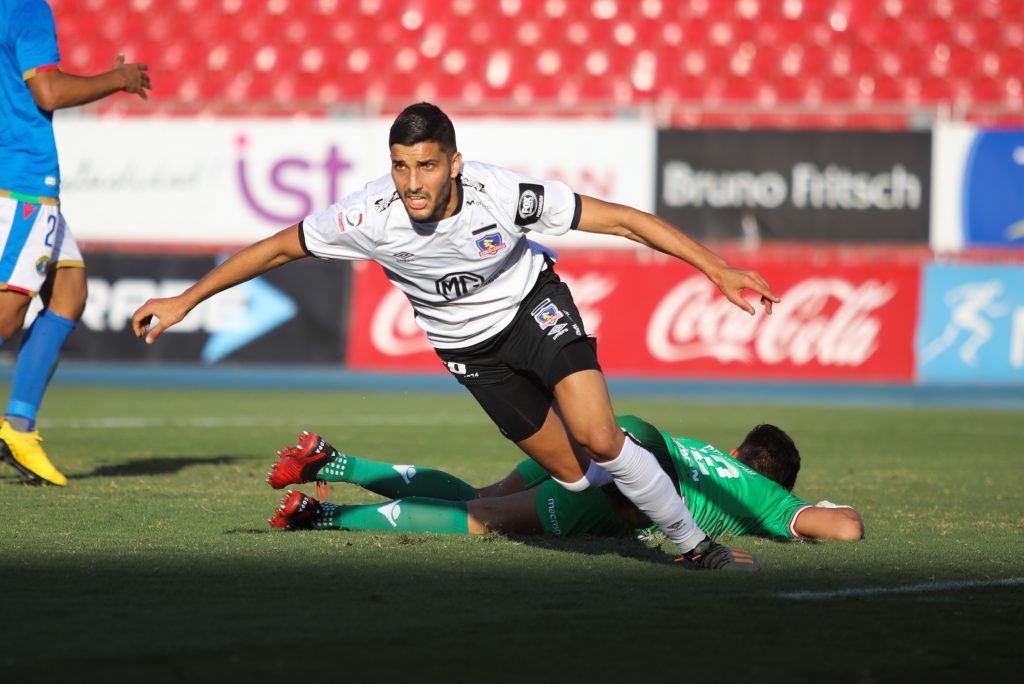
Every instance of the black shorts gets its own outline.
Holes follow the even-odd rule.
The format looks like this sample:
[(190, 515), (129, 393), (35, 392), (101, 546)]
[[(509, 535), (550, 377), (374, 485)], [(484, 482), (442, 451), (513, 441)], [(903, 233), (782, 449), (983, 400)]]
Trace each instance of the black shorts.
[(496, 336), (470, 347), (458, 349), (436, 349), (437, 353), (453, 376), (471, 392), (506, 437), (517, 442), (529, 437), (541, 428), (552, 403), (555, 384), (570, 374), (583, 370), (600, 370), (596, 354), (596, 341), (587, 335), (569, 289), (549, 267), (541, 273), (537, 282), (522, 302), (512, 322)]

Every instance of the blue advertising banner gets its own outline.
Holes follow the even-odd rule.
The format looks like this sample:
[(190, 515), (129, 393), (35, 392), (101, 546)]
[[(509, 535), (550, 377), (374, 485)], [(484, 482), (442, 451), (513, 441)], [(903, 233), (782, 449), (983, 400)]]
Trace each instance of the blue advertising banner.
[(972, 142), (965, 167), (962, 205), (964, 233), (967, 245), (1002, 246), (1010, 245), (1024, 246), (1024, 130), (1003, 130), (999, 131), (979, 131)]
[(350, 269), (347, 263), (303, 259), (224, 291), (201, 304), (154, 345), (146, 345), (131, 333), (131, 317), (135, 309), (150, 298), (178, 295), (226, 257), (207, 254), (142, 253), (85, 251), (88, 274), (88, 301), (80, 324), (69, 339), (63, 354), (64, 359), (85, 361), (200, 362), (207, 364), (254, 363), (340, 364), (344, 354)]
[(1024, 384), (1024, 266), (968, 266), (931, 264), (925, 268), (922, 295), (921, 317), (917, 337), (917, 377), (921, 382), (944, 382)]

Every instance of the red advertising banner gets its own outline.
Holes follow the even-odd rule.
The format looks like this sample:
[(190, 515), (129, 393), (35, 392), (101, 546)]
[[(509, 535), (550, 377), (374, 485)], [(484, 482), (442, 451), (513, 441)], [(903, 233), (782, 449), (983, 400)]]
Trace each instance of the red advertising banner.
[[(753, 317), (728, 302), (704, 276), (676, 260), (645, 251), (564, 252), (556, 268), (570, 286), (588, 331), (598, 339), (599, 358), (607, 375), (636, 377), (765, 380), (788, 379), (834, 381), (912, 381), (914, 370), (913, 343), (918, 314), (920, 263), (917, 258), (849, 258), (835, 250), (801, 254), (799, 249), (751, 256), (728, 255), (736, 267), (757, 268), (783, 300), (769, 317), (760, 311)], [(404, 295), (390, 285), (377, 265), (361, 265), (355, 270), (348, 367), (367, 370), (435, 370), (445, 372), (416, 323)]]

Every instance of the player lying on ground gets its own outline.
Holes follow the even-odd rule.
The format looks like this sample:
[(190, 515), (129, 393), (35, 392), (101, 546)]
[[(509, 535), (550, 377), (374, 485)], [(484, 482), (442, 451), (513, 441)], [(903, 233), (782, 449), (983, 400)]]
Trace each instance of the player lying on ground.
[[(583, 535), (630, 536), (651, 525), (613, 486), (573, 493), (559, 486), (537, 462), (527, 459), (500, 482), (478, 489), (447, 473), (433, 469), (376, 462), (341, 454), (316, 434), (301, 434), (298, 445), (282, 450), (267, 479), (274, 488), (307, 482), (348, 482), (394, 500), (387, 503), (349, 506), (322, 502), (295, 491), (288, 494), (270, 522), (275, 527), (476, 534), (491, 530), (517, 534), (542, 534), (558, 537)], [(756, 426), (729, 456), (706, 443), (694, 439), (670, 436), (637, 417), (618, 417), (617, 422), (654, 454), (685, 500), (700, 528), (713, 537), (726, 533), (770, 537), (856, 540), (863, 537), (862, 519), (854, 509), (821, 502), (815, 507), (791, 494), (800, 465), (800, 455), (789, 436), (773, 425)], [(729, 566), (748, 557), (738, 550), (735, 557), (722, 553), (697, 567)], [(612, 482), (595, 467), (587, 475), (599, 484)]]

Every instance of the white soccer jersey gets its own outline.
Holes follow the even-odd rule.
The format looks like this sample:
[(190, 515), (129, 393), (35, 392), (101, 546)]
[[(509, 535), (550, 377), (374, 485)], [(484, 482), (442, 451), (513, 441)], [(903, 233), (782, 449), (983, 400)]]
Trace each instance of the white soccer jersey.
[(461, 172), (462, 203), (454, 215), (435, 224), (412, 223), (389, 174), (321, 212), (304, 218), (301, 232), (306, 251), (323, 259), (370, 260), (380, 263), (391, 282), (408, 297), (418, 322), (435, 348), (464, 348), (492, 337), (511, 322), (522, 299), (534, 285), (543, 266), (544, 248), (526, 239), (529, 230), (554, 236), (566, 233), (579, 222), (579, 200), (568, 186), (558, 181), (533, 179), (492, 165), (464, 161)]

